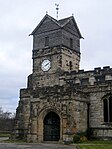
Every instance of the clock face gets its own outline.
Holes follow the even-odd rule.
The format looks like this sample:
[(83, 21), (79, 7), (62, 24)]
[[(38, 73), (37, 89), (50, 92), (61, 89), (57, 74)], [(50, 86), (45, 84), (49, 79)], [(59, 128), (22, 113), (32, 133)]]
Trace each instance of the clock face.
[(44, 59), (41, 65), (41, 69), (44, 71), (48, 71), (49, 70), (51, 66), (51, 62), (47, 59), (45, 61)]

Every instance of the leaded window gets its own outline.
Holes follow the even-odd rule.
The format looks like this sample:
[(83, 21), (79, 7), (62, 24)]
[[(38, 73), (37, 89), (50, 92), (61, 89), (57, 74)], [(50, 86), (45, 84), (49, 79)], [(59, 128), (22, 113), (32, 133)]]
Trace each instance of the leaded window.
[(111, 95), (107, 97), (103, 100), (103, 104), (104, 118), (104, 122), (112, 122), (112, 96)]

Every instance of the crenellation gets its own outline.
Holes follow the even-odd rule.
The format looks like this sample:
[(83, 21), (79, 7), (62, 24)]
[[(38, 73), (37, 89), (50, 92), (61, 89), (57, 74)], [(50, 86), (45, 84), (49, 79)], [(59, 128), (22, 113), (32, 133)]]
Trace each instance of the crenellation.
[[(87, 71), (81, 70), (77, 72), (75, 71), (70, 71), (72, 72), (68, 71), (64, 72), (61, 77), (64, 77), (66, 74), (66, 78), (64, 78), (63, 82), (66, 81), (64, 82), (69, 83), (78, 84), (76, 83), (83, 85), (81, 86), (86, 85), (91, 85), (102, 84), (107, 82), (107, 83), (112, 81), (112, 77), (111, 68), (110, 69), (109, 67), (101, 69), (102, 68), (95, 68), (95, 72), (94, 70), (92, 71)], [(107, 68), (108, 68), (109, 68), (108, 71), (107, 70)], [(97, 74), (96, 72), (97, 70)]]

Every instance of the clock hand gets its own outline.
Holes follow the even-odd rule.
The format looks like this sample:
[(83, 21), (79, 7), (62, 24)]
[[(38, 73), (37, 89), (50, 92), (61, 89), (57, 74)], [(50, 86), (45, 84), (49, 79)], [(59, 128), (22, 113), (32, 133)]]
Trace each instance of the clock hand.
[(46, 66), (50, 63), (48, 63), (44, 66)]

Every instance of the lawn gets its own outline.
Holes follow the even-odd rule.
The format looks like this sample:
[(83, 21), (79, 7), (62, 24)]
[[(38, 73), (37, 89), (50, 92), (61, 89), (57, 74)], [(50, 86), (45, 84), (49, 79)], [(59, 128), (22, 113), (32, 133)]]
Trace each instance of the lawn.
[(112, 145), (107, 145), (109, 144), (105, 145), (79, 145), (80, 149), (112, 149)]
[(3, 134), (0, 133), (0, 137), (10, 137), (10, 134), (5, 134), (1, 133)]
[(89, 142), (77, 144), (78, 147), (79, 145), (80, 149), (112, 149), (112, 141), (89, 141)]

